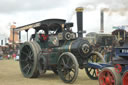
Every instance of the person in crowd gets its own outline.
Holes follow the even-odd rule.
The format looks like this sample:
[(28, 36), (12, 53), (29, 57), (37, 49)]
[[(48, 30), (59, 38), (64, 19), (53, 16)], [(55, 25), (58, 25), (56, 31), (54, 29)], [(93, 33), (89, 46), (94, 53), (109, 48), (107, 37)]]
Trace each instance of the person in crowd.
[(120, 38), (119, 42), (120, 46), (123, 46), (124, 45), (124, 41), (123, 38)]
[(3, 59), (3, 51), (4, 50), (0, 49), (0, 59)]
[(12, 56), (8, 54), (7, 56), (9, 60), (11, 57)]
[(107, 57), (106, 53), (107, 55), (107, 47), (105, 46), (102, 53), (104, 57), (105, 61), (106, 59), (106, 55)]
[(112, 57), (112, 46), (106, 46), (106, 53), (105, 58), (106, 62), (107, 62), (111, 61)]

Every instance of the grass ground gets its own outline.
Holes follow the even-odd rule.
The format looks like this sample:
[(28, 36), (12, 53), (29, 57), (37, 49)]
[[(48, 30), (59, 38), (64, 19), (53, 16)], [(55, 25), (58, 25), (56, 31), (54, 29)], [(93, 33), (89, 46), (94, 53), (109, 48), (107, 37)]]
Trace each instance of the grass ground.
[[(69, 85), (64, 83), (63, 82), (59, 77), (60, 76), (55, 75), (52, 71), (45, 72), (47, 73), (43, 75), (38, 78), (32, 79), (26, 78), (25, 79), (21, 73), (19, 66), (19, 62), (18, 61), (10, 60), (0, 60), (0, 85)], [(85, 71), (83, 70), (79, 70), (79, 73), (77, 79), (72, 85), (99, 85), (98, 82), (98, 80), (93, 80), (89, 79), (85, 73)]]

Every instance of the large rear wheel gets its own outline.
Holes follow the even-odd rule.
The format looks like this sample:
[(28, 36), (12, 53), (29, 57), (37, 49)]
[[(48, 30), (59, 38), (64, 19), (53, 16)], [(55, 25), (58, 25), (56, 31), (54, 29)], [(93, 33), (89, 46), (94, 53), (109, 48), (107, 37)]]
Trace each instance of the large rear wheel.
[(39, 71), (39, 72), (41, 75), (46, 73), (46, 66), (47, 68), (46, 60), (45, 56), (43, 54), (41, 49), (39, 45), (36, 41), (31, 42), (33, 43), (38, 54), (37, 57), (38, 58), (37, 67)]
[(60, 58), (58, 62), (58, 72), (61, 79), (66, 83), (73, 83), (76, 79), (78, 75), (78, 68), (79, 66), (77, 61), (75, 57), (72, 53), (68, 52), (63, 53), (60, 57)]
[(38, 57), (37, 59), (38, 52), (36, 48), (35, 50), (35, 44), (31, 42), (25, 42), (21, 48), (20, 53), (20, 57), (19, 62), (22, 74), (24, 75), (24, 77), (30, 78), (34, 78), (39, 76), (39, 71), (37, 65)]

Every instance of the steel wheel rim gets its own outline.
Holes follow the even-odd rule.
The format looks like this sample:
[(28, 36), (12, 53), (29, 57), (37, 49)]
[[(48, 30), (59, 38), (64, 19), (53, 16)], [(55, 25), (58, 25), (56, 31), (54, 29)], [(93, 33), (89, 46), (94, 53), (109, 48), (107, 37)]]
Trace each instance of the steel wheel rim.
[(101, 60), (100, 59), (96, 54), (92, 54), (90, 58), (87, 60), (89, 61), (97, 63)]
[[(97, 71), (98, 73), (99, 69), (94, 68), (90, 67), (87, 67), (86, 70), (87, 74), (93, 79), (98, 79)], [(88, 62), (98, 63), (100, 60), (100, 56), (99, 58), (96, 54), (92, 54), (88, 59)]]
[(125, 72), (122, 79), (123, 81), (123, 85), (128, 85), (128, 71), (126, 72)]
[(21, 69), (25, 76), (27, 76), (31, 75), (32, 72), (34, 68), (33, 69), (34, 65), (34, 54), (32, 48), (28, 45), (26, 45), (22, 48), (20, 56), (20, 61)]
[[(69, 82), (73, 80), (74, 79), (76, 70), (75, 65), (73, 61), (69, 56), (63, 55), (60, 59), (59, 63), (60, 63), (58, 66), (59, 70), (58, 68), (59, 72), (59, 75), (61, 75), (65, 81)], [(72, 76), (72, 74), (73, 74), (73, 75)]]
[(115, 80), (114, 76), (112, 72), (108, 70), (105, 70), (100, 74), (99, 79), (100, 85), (115, 85)]
[(97, 75), (96, 71), (97, 73), (97, 69), (93, 68), (87, 68), (88, 71), (91, 77), (92, 76), (94, 78), (98, 78)]

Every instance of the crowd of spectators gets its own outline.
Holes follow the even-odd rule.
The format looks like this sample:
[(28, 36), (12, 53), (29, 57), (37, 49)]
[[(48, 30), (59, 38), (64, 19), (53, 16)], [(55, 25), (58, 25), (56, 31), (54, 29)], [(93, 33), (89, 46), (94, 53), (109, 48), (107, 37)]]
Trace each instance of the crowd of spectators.
[(0, 48), (0, 60), (5, 59), (10, 59), (19, 60), (19, 49), (13, 49), (15, 50), (11, 49), (6, 50), (7, 52), (6, 53), (2, 50)]

